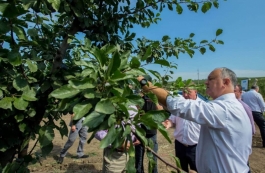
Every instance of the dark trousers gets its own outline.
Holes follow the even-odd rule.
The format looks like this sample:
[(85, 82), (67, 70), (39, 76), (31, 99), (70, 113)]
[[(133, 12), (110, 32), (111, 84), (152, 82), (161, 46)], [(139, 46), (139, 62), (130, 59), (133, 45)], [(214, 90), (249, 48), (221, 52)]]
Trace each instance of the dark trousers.
[(176, 157), (178, 157), (179, 158), (182, 170), (189, 172), (188, 167), (189, 164), (190, 168), (191, 169), (197, 171), (197, 170), (195, 162), (196, 154), (196, 150), (197, 144), (192, 146), (186, 146), (179, 142), (180, 141), (175, 140), (175, 151)]
[[(140, 144), (140, 145), (135, 146), (135, 161), (136, 173), (144, 173), (144, 163), (143, 165), (144, 157), (145, 149), (143, 145)], [(147, 137), (145, 138), (150, 139), (153, 141), (154, 145), (153, 152), (154, 150), (157, 154), (158, 149), (157, 136), (158, 135), (155, 135), (149, 138)], [(157, 158), (154, 156), (155, 165), (153, 167), (152, 173), (156, 173), (158, 172), (157, 167)]]
[(265, 120), (262, 113), (260, 112), (258, 112), (252, 111), (253, 117), (255, 122), (259, 128), (260, 129), (260, 133), (262, 138), (263, 143), (263, 147), (265, 147)]

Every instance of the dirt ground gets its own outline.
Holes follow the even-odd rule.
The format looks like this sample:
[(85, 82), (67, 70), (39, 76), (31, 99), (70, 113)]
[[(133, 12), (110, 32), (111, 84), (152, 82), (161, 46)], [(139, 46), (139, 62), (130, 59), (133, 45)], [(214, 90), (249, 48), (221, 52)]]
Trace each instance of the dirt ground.
[[(39, 163), (34, 164), (29, 166), (30, 172), (43, 173), (97, 173), (101, 172), (102, 168), (102, 156), (103, 150), (99, 148), (99, 142), (94, 138), (90, 144), (86, 144), (85, 149), (85, 154), (89, 154), (89, 158), (83, 159), (76, 159), (76, 150), (78, 145), (79, 139), (77, 139), (72, 147), (68, 151), (68, 153), (65, 158), (63, 164), (57, 164), (56, 161), (58, 158), (61, 149), (64, 145), (67, 139), (66, 136), (62, 139), (58, 131), (55, 131), (55, 137), (53, 142), (54, 146), (52, 151), (50, 155), (45, 158), (42, 158)], [(252, 153), (249, 160), (252, 173), (265, 173), (265, 148), (260, 147), (262, 146), (261, 139), (258, 127), (256, 127), (257, 132), (253, 138), (253, 144)], [(175, 165), (173, 160), (171, 156), (174, 155), (174, 144), (173, 133), (174, 129), (170, 129), (169, 131), (170, 137), (171, 135), (172, 144), (168, 143), (160, 133), (158, 133), (158, 140), (159, 148), (158, 155), (165, 160), (171, 164)], [(165, 173), (170, 172), (171, 168), (167, 167), (164, 163), (158, 160), (158, 169), (159, 173)], [(70, 120), (70, 116), (65, 116), (64, 118), (67, 124)], [(34, 149), (34, 153), (39, 153), (39, 145)], [(30, 144), (29, 150), (33, 146), (34, 142), (33, 140)], [(145, 162), (145, 172), (148, 172), (146, 168), (147, 168), (147, 162)]]

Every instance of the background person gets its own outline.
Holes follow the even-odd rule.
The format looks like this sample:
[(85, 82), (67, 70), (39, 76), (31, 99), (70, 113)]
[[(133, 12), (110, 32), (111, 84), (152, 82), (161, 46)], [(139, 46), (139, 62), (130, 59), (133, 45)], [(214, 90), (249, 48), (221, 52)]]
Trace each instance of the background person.
[[(135, 146), (135, 161), (136, 173), (144, 173), (144, 159), (145, 147), (141, 144)], [(151, 140), (153, 144), (153, 146), (152, 150), (157, 153), (158, 151), (157, 132), (157, 130), (155, 129), (148, 129), (142, 124), (141, 123), (141, 128), (145, 130), (146, 134), (146, 136), (145, 136), (149, 142)], [(163, 110), (163, 107), (152, 102), (147, 96), (142, 94), (142, 98), (144, 99), (144, 104), (141, 110), (143, 110), (146, 112), (153, 110)], [(158, 172), (157, 167), (157, 159), (153, 154), (153, 159), (155, 163), (153, 165), (152, 169), (152, 173), (156, 173)]]
[[(234, 72), (228, 68), (222, 67), (224, 68), (216, 68), (210, 73), (206, 82), (206, 93), (214, 100), (208, 102), (193, 100), (187, 100), (181, 97), (175, 97), (169, 96), (167, 91), (161, 88), (154, 86), (150, 83), (142, 87), (144, 91), (150, 91), (156, 95), (160, 103), (167, 107), (171, 114), (178, 115), (182, 118), (195, 122), (201, 125), (200, 136), (196, 151), (196, 165), (199, 173), (215, 172), (226, 173), (226, 172), (233, 173), (246, 173), (250, 170), (246, 163), (251, 153), (252, 135), (251, 125), (248, 116), (241, 103), (235, 98), (234, 87), (237, 82), (237, 78)], [(141, 76), (137, 78), (142, 86), (147, 81)]]
[(242, 95), (242, 100), (251, 108), (253, 116), (255, 122), (258, 126), (260, 130), (260, 132), (262, 139), (263, 143), (263, 147), (265, 147), (265, 120), (263, 116), (263, 113), (265, 109), (265, 106), (263, 98), (259, 92), (258, 94), (259, 88), (257, 85), (253, 85), (255, 86), (252, 86), (250, 91), (246, 92)]
[(73, 120), (74, 114), (71, 114), (71, 121), (69, 125), (71, 126), (71, 129), (69, 134), (68, 139), (60, 153), (60, 156), (57, 162), (57, 163), (62, 164), (65, 156), (66, 156), (68, 150), (74, 143), (78, 135), (80, 139), (79, 144), (77, 150), (77, 158), (88, 158), (89, 156), (84, 154), (84, 144), (86, 143), (88, 132), (87, 134), (88, 128), (87, 126), (83, 126), (83, 120), (85, 119), (84, 117), (77, 121), (77, 122)]
[[(200, 125), (194, 122), (187, 120), (181, 118), (177, 116), (171, 115), (167, 121), (163, 122), (163, 123), (166, 128), (167, 129), (171, 127), (175, 126), (174, 136), (175, 138), (175, 151), (176, 157), (178, 157), (179, 158), (182, 170), (189, 172), (189, 169), (197, 171), (195, 160), (196, 156), (196, 149), (199, 138), (200, 129)], [(183, 94), (182, 94), (185, 99), (197, 100), (201, 100), (197, 95), (197, 90), (188, 88), (183, 90)]]
[(243, 106), (249, 117), (252, 127), (252, 133), (254, 136), (255, 132), (255, 128), (254, 121), (251, 109), (247, 104), (243, 102), (241, 97), (243, 93), (242, 90), (242, 86), (238, 84), (235, 86), (235, 90), (234, 90), (236, 98), (237, 98), (240, 103), (241, 101), (241, 103)]
[[(105, 173), (120, 173), (126, 171), (126, 165), (129, 159), (129, 156), (127, 152), (126, 154), (126, 150), (128, 150), (130, 146), (130, 142), (126, 142), (128, 143), (125, 146), (125, 142), (121, 147), (112, 149), (111, 146), (104, 148), (103, 153), (103, 165), (102, 172)], [(109, 130), (101, 130), (97, 132), (96, 131), (95, 138), (98, 139), (100, 141), (107, 135), (108, 131)], [(137, 107), (135, 106), (129, 106), (130, 108), (130, 110), (128, 111), (130, 115), (130, 118), (134, 118), (134, 116), (138, 113), (137, 111)], [(139, 144), (139, 142), (132, 133), (131, 136), (133, 140), (135, 146)], [(124, 121), (120, 124), (124, 125)], [(134, 129), (134, 127), (130, 127), (133, 129)]]

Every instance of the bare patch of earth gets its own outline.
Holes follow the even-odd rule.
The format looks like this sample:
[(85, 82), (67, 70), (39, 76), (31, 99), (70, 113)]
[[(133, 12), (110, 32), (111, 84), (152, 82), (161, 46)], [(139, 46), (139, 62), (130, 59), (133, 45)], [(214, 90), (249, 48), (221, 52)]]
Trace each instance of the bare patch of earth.
[[(62, 139), (58, 131), (55, 131), (55, 137), (53, 142), (54, 146), (52, 151), (46, 158), (42, 158), (39, 163), (34, 164), (29, 166), (30, 172), (43, 173), (100, 173), (102, 169), (102, 158), (103, 150), (99, 148), (99, 141), (94, 138), (90, 144), (86, 144), (85, 149), (85, 154), (89, 154), (89, 158), (81, 159), (76, 159), (76, 152), (79, 140), (78, 138), (73, 145), (68, 151), (68, 153), (65, 158), (63, 164), (57, 164), (56, 160), (57, 161), (59, 154), (67, 139), (66, 136)], [(252, 173), (265, 173), (265, 148), (262, 148), (261, 138), (258, 127), (256, 127), (257, 132), (253, 138), (253, 144), (252, 153), (249, 159), (251, 169)], [(172, 142), (172, 144), (168, 143), (160, 133), (158, 133), (158, 140), (159, 148), (158, 155), (168, 162), (174, 165), (175, 164), (171, 156), (175, 156), (174, 149), (174, 144), (173, 133), (174, 129), (170, 129), (169, 132)], [(166, 165), (158, 159), (158, 173), (165, 173), (170, 172), (171, 168), (166, 166)], [(70, 116), (64, 116), (64, 121), (65, 119), (67, 125), (70, 120)], [(39, 152), (39, 145), (34, 150), (35, 154)], [(145, 172), (147, 172), (147, 159), (145, 159)], [(31, 141), (29, 149), (34, 145), (34, 141)]]

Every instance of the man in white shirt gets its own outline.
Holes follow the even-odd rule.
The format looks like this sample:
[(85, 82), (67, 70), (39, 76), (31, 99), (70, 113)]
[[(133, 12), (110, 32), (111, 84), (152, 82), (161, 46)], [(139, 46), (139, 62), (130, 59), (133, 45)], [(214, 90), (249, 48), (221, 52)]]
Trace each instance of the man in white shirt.
[(263, 142), (263, 147), (265, 147), (265, 120), (263, 116), (263, 113), (265, 109), (265, 106), (263, 98), (261, 94), (259, 92), (258, 94), (259, 88), (259, 87), (255, 85), (251, 87), (251, 90), (243, 94), (242, 97), (243, 102), (244, 102), (251, 108), (253, 116), (255, 122), (258, 126), (260, 130), (260, 132)]
[[(166, 128), (167, 129), (171, 127), (175, 126), (174, 136), (175, 138), (175, 151), (176, 157), (178, 157), (179, 158), (182, 170), (189, 172), (189, 166), (191, 170), (197, 171), (195, 160), (196, 156), (196, 148), (199, 138), (200, 129), (200, 125), (194, 122), (187, 120), (181, 118), (177, 116), (171, 115), (168, 120), (164, 121), (163, 123)], [(201, 100), (197, 95), (197, 90), (188, 88), (183, 90), (182, 94), (185, 99), (200, 100)]]
[(142, 85), (146, 82), (142, 76), (138, 77), (138, 80), (142, 86), (143, 90), (146, 92), (150, 91), (156, 95), (160, 103), (166, 107), (171, 113), (180, 117), (197, 123), (201, 125), (200, 135), (196, 151), (196, 165), (199, 173), (246, 173), (250, 170), (247, 164), (248, 158), (251, 153), (252, 135), (252, 127), (248, 116), (241, 103), (236, 98), (234, 92), (234, 87), (237, 82), (237, 78), (234, 72), (228, 68), (222, 67), (224, 68), (217, 68), (210, 73), (206, 82), (206, 93), (214, 100), (208, 102), (193, 100), (188, 100), (181, 97), (175, 97), (169, 96), (167, 91), (161, 88), (156, 87), (149, 82), (148, 85)]

